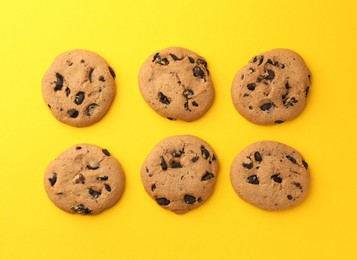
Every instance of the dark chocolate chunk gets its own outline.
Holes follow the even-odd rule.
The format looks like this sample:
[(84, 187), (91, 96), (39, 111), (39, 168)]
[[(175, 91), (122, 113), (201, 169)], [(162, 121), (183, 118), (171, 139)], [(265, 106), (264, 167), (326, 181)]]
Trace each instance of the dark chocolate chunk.
[(157, 59), (160, 59), (160, 57), (159, 53), (156, 53), (153, 57), (152, 63), (153, 62)]
[(113, 69), (109, 66), (108, 67), (109, 71), (112, 77), (115, 78), (116, 76), (116, 75)]
[(75, 184), (85, 184), (85, 176), (84, 178), (83, 174), (79, 174), (78, 178), (75, 180)]
[(286, 87), (284, 88), (289, 89), (291, 88), (288, 81), (287, 83), (286, 81), (285, 86)]
[(199, 160), (199, 158), (200, 157), (196, 156), (191, 159), (191, 160), (193, 163)]
[(293, 196), (289, 194), (290, 195), (287, 195), (288, 200), (292, 200), (293, 198)]
[(256, 56), (252, 58), (252, 62), (255, 63), (257, 60), (257, 56)]
[(271, 176), (271, 179), (273, 179), (273, 181), (278, 183), (282, 183), (282, 179), (283, 178), (279, 177), (279, 174), (275, 174)]
[(83, 59), (79, 62), (84, 63), (85, 63), (85, 59), (84, 61)]
[(76, 146), (76, 148), (74, 149), (79, 150), (83, 148), (80, 146)]
[(105, 78), (102, 76), (100, 76), (99, 79), (99, 81), (104, 82), (105, 82)]
[(158, 95), (159, 101), (164, 104), (169, 105), (170, 103), (170, 99), (167, 97), (161, 92), (159, 92)]
[(199, 106), (197, 102), (196, 101), (192, 101), (192, 106), (197, 107)]
[(102, 149), (102, 151), (106, 156), (110, 156), (111, 155), (107, 149)]
[(203, 200), (200, 196), (197, 200), (197, 202), (201, 203)]
[(309, 90), (309, 86), (307, 86), (305, 90), (305, 97), (309, 96), (308, 95)]
[(67, 87), (65, 90), (67, 98), (69, 96), (71, 92), (69, 88)]
[(192, 98), (192, 97), (194, 94), (193, 90), (192, 90), (188, 88), (184, 90), (182, 94), (186, 99), (188, 99)]
[(268, 59), (266, 63), (273, 65), (273, 63), (271, 59)]
[(190, 62), (191, 63), (195, 63), (195, 62), (194, 58), (193, 58), (189, 56), (188, 57), (188, 58)]
[(247, 86), (248, 90), (253, 91), (255, 90), (256, 84), (254, 83), (249, 83)]
[(214, 174), (207, 171), (206, 172), (201, 178), (201, 181), (206, 181), (215, 177)]
[(166, 206), (170, 204), (170, 200), (167, 199), (163, 197), (159, 198), (156, 199), (156, 200), (159, 205), (162, 206)]
[(166, 58), (161, 58), (157, 60), (156, 63), (162, 65), (168, 65), (169, 63), (168, 59)]
[(48, 179), (52, 187), (53, 186), (54, 186), (57, 180), (57, 173), (53, 173), (52, 177)]
[(171, 117), (167, 117), (167, 119), (173, 121), (177, 119)]
[(103, 176), (101, 177), (97, 177), (96, 179), (100, 181), (107, 181), (108, 180), (108, 176)]
[(151, 190), (153, 193), (156, 189), (156, 186), (157, 185), (153, 184), (151, 186)]
[(176, 149), (172, 152), (172, 156), (177, 157), (181, 157), (182, 154), (184, 154), (184, 148), (181, 149), (177, 151)]
[(90, 69), (88, 76), (89, 81), (92, 83), (92, 75), (94, 70), (95, 69), (91, 68)]
[(244, 93), (243, 97), (246, 97), (250, 95), (248, 93)]
[(179, 58), (175, 55), (171, 53), (170, 54), (171, 57), (174, 61), (181, 60), (184, 58)]
[(196, 77), (203, 78), (205, 77), (205, 73), (204, 72), (200, 67), (196, 65), (193, 69), (193, 75)]
[(288, 155), (285, 157), (293, 163), (296, 164), (297, 162), (295, 158), (289, 155)]
[(194, 204), (196, 201), (196, 197), (195, 197), (191, 195), (187, 195), (187, 193), (184, 197), (184, 199), (185, 203), (190, 204)]
[(56, 91), (60, 91), (62, 89), (64, 81), (64, 77), (59, 73), (56, 73), (56, 77), (55, 86), (54, 90)]
[(198, 58), (197, 61), (198, 64), (200, 64), (204, 65), (205, 68), (207, 68), (207, 63), (204, 59), (200, 58)]
[(302, 163), (306, 170), (308, 169), (308, 163), (306, 161), (302, 160)]
[(208, 159), (210, 155), (209, 151), (202, 145), (201, 148), (200, 146), (202, 156), (204, 159)]
[(74, 212), (81, 214), (88, 215), (88, 214), (92, 214), (92, 210), (91, 210), (83, 205), (84, 204), (80, 204), (76, 206), (71, 208)]
[(254, 153), (254, 156), (255, 160), (260, 162), (261, 160), (262, 162), (262, 157), (260, 153), (258, 151)]
[(189, 109), (189, 105), (187, 100), (184, 104), (184, 109), (188, 111), (192, 111)]
[(168, 167), (166, 162), (163, 156), (161, 156), (160, 159), (160, 165), (162, 169), (162, 170), (166, 171)]
[(216, 161), (216, 157), (214, 153), (212, 156), (212, 161)]
[(275, 76), (275, 74), (273, 70), (267, 70), (268, 74), (269, 75), (265, 76), (265, 79), (269, 80), (273, 80)]
[(282, 120), (276, 120), (275, 123), (280, 124), (285, 122)]
[(100, 166), (99, 162), (92, 161), (90, 162), (89, 163), (86, 167), (87, 167), (87, 169), (93, 170), (97, 170)]
[(259, 61), (257, 65), (258, 65), (258, 66), (262, 64), (264, 60), (264, 55), (261, 55)]
[(261, 106), (260, 107), (261, 110), (264, 111), (270, 110), (272, 106), (272, 103), (266, 103)]
[(85, 96), (84, 92), (81, 91), (79, 92), (75, 95), (75, 101), (74, 99), (75, 104), (80, 105), (82, 104), (85, 98)]
[(258, 175), (252, 175), (247, 178), (247, 182), (251, 184), (257, 185), (259, 184), (259, 180), (257, 176)]
[(175, 161), (171, 161), (170, 164), (171, 168), (182, 168), (182, 166), (180, 162)]
[(242, 166), (247, 169), (252, 169), (253, 167), (253, 163), (252, 162), (250, 163), (243, 163)]
[(302, 189), (301, 183), (297, 182), (293, 182), (291, 183), (297, 187), (297, 188)]
[(101, 194), (101, 192), (93, 190), (92, 188), (89, 188), (88, 192), (93, 198), (97, 199)]
[(298, 102), (298, 100), (294, 97), (290, 97), (292, 98), (283, 101), (283, 103), (285, 107), (286, 108), (287, 108), (294, 105), (294, 104)]
[(67, 111), (67, 114), (72, 118), (76, 118), (79, 114), (79, 112), (75, 109), (71, 109)]
[(99, 105), (95, 103), (93, 103), (89, 105), (86, 110), (86, 114), (89, 116), (93, 115), (93, 114), (95, 110)]
[(111, 192), (111, 188), (109, 184), (104, 184), (105, 189), (109, 192)]

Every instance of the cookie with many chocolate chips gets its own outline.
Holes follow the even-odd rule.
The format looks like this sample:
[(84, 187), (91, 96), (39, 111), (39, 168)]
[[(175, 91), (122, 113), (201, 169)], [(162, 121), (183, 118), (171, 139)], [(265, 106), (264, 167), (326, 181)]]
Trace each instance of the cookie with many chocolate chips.
[(310, 175), (308, 171), (308, 165), (300, 153), (294, 149), (284, 144), (272, 141), (260, 141), (249, 146), (239, 153), (232, 163), (230, 173), (230, 177), (233, 188), (240, 198), (257, 207), (266, 210), (281, 210), (289, 208), (301, 203), (308, 193), (310, 181)]
[(250, 62), (238, 71), (233, 81), (231, 90), (232, 100), (237, 111), (248, 120), (254, 123), (266, 125), (269, 124), (279, 124), (297, 117), (303, 110), (305, 106), (310, 86), (311, 74), (300, 55), (293, 51), (286, 49), (275, 49), (270, 51), (266, 52), (252, 58)]
[(180, 215), (201, 205), (210, 197), (213, 192), (218, 173), (219, 165), (215, 153), (209, 144), (197, 137), (186, 135), (180, 135), (167, 138), (159, 142), (152, 150), (143, 163), (141, 171), (141, 176), (144, 187), (149, 196), (156, 201), (157, 204)]
[(45, 189), (51, 201), (58, 207), (66, 212), (86, 215), (97, 214), (111, 207), (118, 201), (122, 194), (124, 189), (124, 174), (121, 166), (117, 159), (112, 156), (107, 149), (103, 149), (97, 146), (88, 144), (78, 144), (64, 151), (53, 161), (48, 166), (45, 172), (44, 181)]
[(102, 57), (92, 52), (84, 50), (72, 50), (60, 54), (53, 62), (45, 74), (42, 81), (42, 92), (44, 100), (52, 113), (59, 121), (77, 127), (83, 127), (91, 125), (99, 121), (106, 113), (109, 109), (115, 95), (115, 75), (114, 71)]
[(211, 106), (215, 97), (213, 84), (211, 79), (206, 60), (195, 53), (187, 49), (175, 47), (171, 47), (154, 53), (145, 61), (140, 70), (138, 79), (140, 91), (144, 99), (150, 107), (162, 116), (172, 120), (177, 119), (188, 121), (193, 121), (203, 116)]

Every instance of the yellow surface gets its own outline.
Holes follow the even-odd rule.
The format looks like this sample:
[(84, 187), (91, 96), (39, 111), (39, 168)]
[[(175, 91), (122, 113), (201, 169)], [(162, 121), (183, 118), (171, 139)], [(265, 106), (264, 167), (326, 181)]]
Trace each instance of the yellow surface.
[[(3, 1), (0, 10), (0, 105), (1, 130), (0, 141), (1, 152), (0, 225), (0, 259), (268, 259), (356, 259), (357, 227), (356, 113), (357, 1), (285, 1), (281, 0), (229, 1), (201, 1), (185, 0), (175, 1), (105, 1), (23, 1)], [(234, 109), (230, 95), (231, 82), (236, 71), (258, 53), (278, 47), (290, 48), (301, 54), (312, 72), (313, 81), (306, 109), (296, 120), (275, 126), (256, 126), (243, 119)], [(215, 193), (203, 206), (184, 215), (176, 215), (159, 207), (146, 194), (142, 186), (139, 173), (142, 161), (159, 140), (175, 134), (191, 134), (201, 137), (213, 146), (221, 163), (221, 167)], [(92, 217), (68, 214), (56, 208), (47, 197), (43, 187), (43, 175), (47, 164), (68, 147), (81, 142), (97, 144), (108, 149), (122, 164), (126, 174), (126, 189), (122, 198), (116, 206), (100, 215)], [(65, 125), (54, 119), (41, 97), (41, 78), (56, 55), (63, 51), (77, 48), (92, 50), (105, 58), (116, 71), (117, 95), (107, 117), (91, 127), (79, 129)], [(301, 206), (282, 212), (268, 212), (260, 210), (240, 200), (231, 187), (228, 168), (237, 153), (251, 143), (263, 139), (272, 139), (293, 146), (304, 155), (310, 166), (312, 178), (310, 194)], [(216, 98), (212, 107), (202, 119), (191, 123), (168, 120), (160, 117), (148, 107), (140, 95), (137, 84), (137, 74), (142, 62), (154, 51), (169, 46), (181, 46), (194, 50), (207, 59), (216, 90)]]

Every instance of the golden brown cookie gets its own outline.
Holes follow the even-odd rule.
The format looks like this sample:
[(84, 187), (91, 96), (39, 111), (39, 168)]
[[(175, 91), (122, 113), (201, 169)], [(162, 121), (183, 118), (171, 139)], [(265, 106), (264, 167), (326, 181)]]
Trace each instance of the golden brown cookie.
[(256, 56), (246, 65), (238, 71), (233, 81), (231, 91), (232, 99), (235, 107), (240, 114), (248, 120), (254, 123), (263, 125), (279, 123), (295, 118), (303, 111), (310, 86), (311, 73), (304, 62), (300, 55), (293, 51), (286, 49), (275, 49)]
[(106, 113), (109, 109), (115, 95), (115, 74), (113, 70), (103, 58), (92, 52), (84, 50), (72, 50), (60, 54), (53, 62), (45, 74), (42, 81), (42, 92), (44, 100), (52, 113), (59, 121), (77, 127), (89, 126), (99, 121)]
[(267, 210), (280, 210), (289, 208), (300, 204), (307, 194), (309, 189), (310, 179), (310, 175), (308, 171), (308, 165), (300, 153), (294, 149), (284, 144), (272, 141), (260, 141), (249, 146), (239, 153), (232, 163), (230, 174), (231, 182), (235, 191), (241, 199), (259, 208)]

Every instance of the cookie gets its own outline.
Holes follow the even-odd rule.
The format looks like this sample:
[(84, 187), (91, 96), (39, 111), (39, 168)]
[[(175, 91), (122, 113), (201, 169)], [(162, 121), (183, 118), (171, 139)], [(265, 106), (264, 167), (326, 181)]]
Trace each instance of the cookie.
[(300, 55), (293, 51), (286, 49), (276, 49), (266, 52), (252, 58), (250, 62), (238, 71), (232, 83), (231, 94), (234, 106), (239, 113), (248, 120), (256, 124), (268, 125), (269, 124), (278, 124), (296, 117), (302, 112), (305, 106), (310, 86), (311, 74)]
[(86, 144), (78, 144), (64, 151), (53, 161), (48, 166), (45, 172), (44, 181), (45, 189), (51, 201), (59, 208), (67, 212), (87, 215), (92, 214), (97, 214), (111, 207), (118, 201), (122, 194), (124, 189), (124, 174), (120, 163), (106, 150), (94, 145)]
[(176, 47), (171, 47), (156, 52), (149, 56), (142, 66), (139, 73), (138, 81), (141, 94), (148, 105), (160, 115), (172, 120), (178, 119), (186, 121), (193, 121), (202, 117), (212, 105), (215, 96), (213, 84), (211, 79), (206, 60), (195, 53), (187, 49)]
[(181, 214), (198, 207), (204, 203), (209, 198), (213, 192), (218, 172), (219, 166), (215, 153), (209, 144), (197, 137), (186, 135), (180, 135), (167, 138), (161, 141), (154, 147), (145, 160), (141, 169), (141, 176), (144, 188), (150, 197), (156, 201), (162, 208), (170, 210), (177, 214)]
[(45, 74), (42, 81), (42, 90), (43, 98), (53, 115), (60, 121), (66, 124), (77, 127), (82, 127), (89, 126), (99, 121), (106, 113), (110, 107), (115, 95), (115, 75), (114, 71), (103, 58), (92, 52), (84, 50), (72, 50), (60, 54), (53, 62)]
[(249, 146), (239, 153), (232, 163), (230, 173), (230, 177), (233, 188), (240, 198), (249, 203), (259, 208), (266, 210), (283, 210), (297, 205), (303, 201), (307, 194), (309, 189), (310, 177), (308, 170), (308, 165), (300, 153), (294, 149), (284, 144), (272, 141), (260, 141)]

